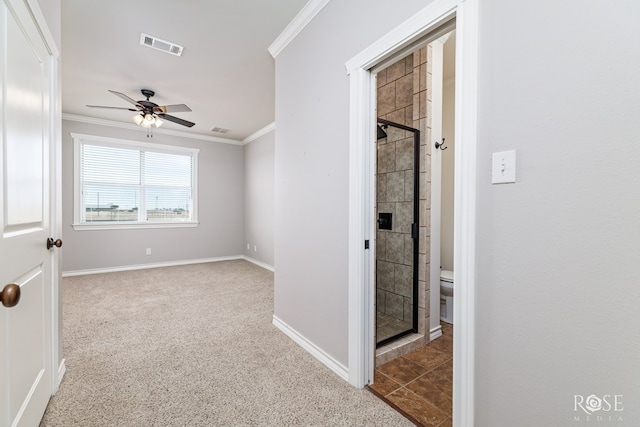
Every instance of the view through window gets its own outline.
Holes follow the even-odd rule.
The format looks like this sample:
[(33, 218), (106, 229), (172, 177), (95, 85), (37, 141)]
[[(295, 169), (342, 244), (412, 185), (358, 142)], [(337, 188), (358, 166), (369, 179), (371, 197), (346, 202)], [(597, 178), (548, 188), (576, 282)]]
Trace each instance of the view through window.
[(195, 206), (195, 187), (197, 150), (153, 144), (121, 141), (98, 141), (76, 137), (76, 225), (89, 224), (95, 225), (124, 224), (154, 224), (191, 223), (196, 221)]

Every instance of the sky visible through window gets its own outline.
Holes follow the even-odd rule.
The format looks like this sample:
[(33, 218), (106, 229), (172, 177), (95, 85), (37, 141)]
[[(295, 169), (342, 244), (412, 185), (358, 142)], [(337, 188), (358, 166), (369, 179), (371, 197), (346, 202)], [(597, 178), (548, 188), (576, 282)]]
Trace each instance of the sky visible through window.
[[(82, 166), (83, 186), (82, 190), (87, 221), (126, 221), (163, 219), (180, 220), (189, 220), (192, 203), (192, 156), (185, 155), (83, 144), (82, 149)], [(143, 208), (147, 216), (137, 214)]]

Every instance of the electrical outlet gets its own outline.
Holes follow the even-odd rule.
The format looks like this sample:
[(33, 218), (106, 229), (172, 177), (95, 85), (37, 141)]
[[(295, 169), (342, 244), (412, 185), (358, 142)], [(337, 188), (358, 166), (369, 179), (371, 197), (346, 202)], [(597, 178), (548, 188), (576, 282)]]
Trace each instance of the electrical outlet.
[(151, 248), (146, 248), (146, 255), (151, 255)]
[(250, 243), (247, 243), (247, 250), (250, 250)]
[(257, 245), (254, 245), (254, 252), (257, 252)]

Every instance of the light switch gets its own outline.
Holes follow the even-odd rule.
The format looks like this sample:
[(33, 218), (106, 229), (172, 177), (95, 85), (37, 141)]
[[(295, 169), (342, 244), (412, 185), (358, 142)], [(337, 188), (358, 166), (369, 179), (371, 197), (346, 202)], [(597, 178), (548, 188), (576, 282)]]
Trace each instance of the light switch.
[(509, 183), (516, 183), (516, 153), (515, 149), (510, 151), (506, 151), (493, 153), (492, 158), (492, 184)]

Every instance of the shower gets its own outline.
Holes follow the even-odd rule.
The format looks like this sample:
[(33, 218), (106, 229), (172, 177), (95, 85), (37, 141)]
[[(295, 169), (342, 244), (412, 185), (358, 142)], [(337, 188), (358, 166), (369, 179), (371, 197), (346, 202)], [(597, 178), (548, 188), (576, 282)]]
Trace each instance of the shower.
[(419, 130), (402, 124), (378, 118), (377, 125), (376, 221), (376, 341), (379, 346), (403, 335), (418, 331), (418, 234), (419, 212), (419, 154), (420, 134)]

